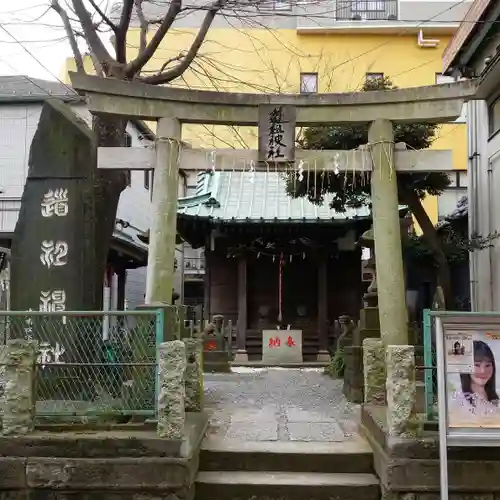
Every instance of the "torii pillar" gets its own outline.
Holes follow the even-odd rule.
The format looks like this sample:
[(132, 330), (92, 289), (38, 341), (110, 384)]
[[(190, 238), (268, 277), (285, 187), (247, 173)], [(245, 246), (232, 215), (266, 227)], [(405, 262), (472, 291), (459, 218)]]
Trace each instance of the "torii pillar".
[(181, 128), (179, 120), (172, 118), (160, 118), (157, 123), (156, 142), (156, 166), (154, 170), (153, 195), (153, 213), (148, 255), (146, 294), (145, 301), (146, 305), (158, 303), (172, 305), (172, 298), (175, 257), (178, 189)]
[(378, 287), (378, 301), (381, 336), (386, 345), (406, 345), (408, 341), (407, 310), (405, 300), (405, 291), (399, 210), (394, 142), (393, 124), (387, 120), (376, 120), (370, 124), (368, 137), (373, 163), (371, 178), (371, 191), (375, 248), (376, 272)]

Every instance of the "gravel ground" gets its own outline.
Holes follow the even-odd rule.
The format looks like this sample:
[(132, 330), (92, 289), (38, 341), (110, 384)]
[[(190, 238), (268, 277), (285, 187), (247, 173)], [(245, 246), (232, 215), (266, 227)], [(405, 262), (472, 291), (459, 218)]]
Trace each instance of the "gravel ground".
[(210, 422), (209, 435), (231, 439), (247, 441), (342, 441), (352, 438), (356, 433), (359, 420), (359, 406), (346, 401), (342, 393), (342, 380), (333, 380), (322, 373), (322, 369), (236, 368), (231, 374), (205, 374), (205, 406), (213, 412)]

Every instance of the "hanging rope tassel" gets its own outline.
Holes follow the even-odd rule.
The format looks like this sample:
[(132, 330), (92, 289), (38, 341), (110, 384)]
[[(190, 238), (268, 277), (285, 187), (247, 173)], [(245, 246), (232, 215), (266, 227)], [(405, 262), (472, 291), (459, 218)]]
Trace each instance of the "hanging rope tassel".
[(278, 317), (278, 321), (281, 325), (283, 317), (282, 312), (283, 306), (282, 295), (282, 291), (283, 269), (283, 255), (281, 252), (279, 260), (279, 273), (278, 292), (279, 310)]

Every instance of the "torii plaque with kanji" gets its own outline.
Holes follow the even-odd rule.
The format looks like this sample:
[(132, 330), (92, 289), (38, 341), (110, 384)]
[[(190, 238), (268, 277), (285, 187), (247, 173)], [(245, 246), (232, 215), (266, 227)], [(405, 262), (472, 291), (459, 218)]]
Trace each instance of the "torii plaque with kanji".
[(289, 162), (294, 161), (295, 143), (296, 108), (290, 105), (259, 105), (259, 161), (263, 162), (276, 163)]

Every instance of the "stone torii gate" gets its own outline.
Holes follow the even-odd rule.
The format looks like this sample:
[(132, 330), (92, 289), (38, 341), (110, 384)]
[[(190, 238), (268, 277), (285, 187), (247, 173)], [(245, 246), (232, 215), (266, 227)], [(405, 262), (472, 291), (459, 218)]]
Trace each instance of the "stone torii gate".
[[(474, 84), (468, 81), (451, 84), (386, 91), (304, 95), (276, 94), (250, 94), (176, 89), (70, 73), (72, 85), (78, 91), (87, 94), (89, 110), (95, 114), (119, 115), (129, 119), (157, 120), (157, 141), (154, 149), (134, 148), (98, 148), (98, 167), (105, 168), (155, 170), (153, 193), (154, 219), (150, 236), (146, 303), (171, 303), (176, 229), (178, 177), (178, 168), (200, 170), (281, 171), (285, 169), (325, 171), (340, 170), (371, 171), (372, 204), (381, 335), (385, 345), (406, 345), (408, 338), (397, 187), (395, 171), (440, 171), (452, 169), (451, 151), (401, 151), (395, 147), (392, 122), (415, 122), (443, 123), (453, 121), (460, 116), (463, 103), (474, 96)], [(259, 126), (259, 151), (226, 149), (213, 151), (186, 148), (181, 145), (181, 128), (183, 123), (250, 126)], [(328, 151), (294, 150), (295, 126), (370, 123), (367, 149), (353, 151)], [(238, 327), (238, 350), (236, 359), (245, 359), (245, 321), (241, 321)], [(238, 304), (239, 313), (246, 319), (246, 304)], [(247, 274), (245, 269), (239, 272), (239, 279)]]

